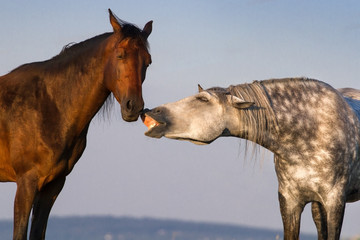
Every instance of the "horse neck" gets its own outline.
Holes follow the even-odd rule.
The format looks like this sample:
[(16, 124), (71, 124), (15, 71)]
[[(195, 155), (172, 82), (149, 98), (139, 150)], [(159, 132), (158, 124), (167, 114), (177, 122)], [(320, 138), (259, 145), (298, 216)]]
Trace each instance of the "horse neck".
[[(271, 131), (271, 138), (268, 142), (268, 149), (275, 153), (281, 153), (288, 152), (289, 149), (284, 150), (284, 146), (295, 145), (295, 139), (304, 134), (314, 135), (316, 133), (312, 131), (313, 124), (317, 121), (313, 121), (314, 116), (308, 114), (310, 113), (316, 115), (317, 115), (316, 111), (321, 109), (317, 107), (320, 106), (322, 101), (332, 101), (331, 96), (337, 95), (330, 86), (316, 80), (304, 78), (286, 78), (282, 79), (272, 79), (259, 82), (269, 102), (269, 108), (272, 112), (274, 121), (274, 131)], [(310, 106), (314, 103), (313, 107)], [(314, 96), (319, 96), (315, 98)]]
[(88, 42), (83, 49), (72, 52), (70, 52), (68, 57), (66, 51), (61, 57), (61, 54), (48, 62), (45, 67), (45, 74), (44, 81), (46, 81), (47, 90), (51, 98), (55, 101), (58, 108), (63, 113), (64, 119), (71, 125), (77, 125), (80, 131), (89, 124), (91, 120), (101, 107), (111, 92), (103, 85), (103, 78), (106, 61), (105, 49), (107, 38), (104, 34), (104, 37), (92, 41), (96, 42)]
[(271, 150), (276, 134), (278, 128), (276, 118), (272, 109), (271, 104), (265, 91), (263, 87), (260, 82), (255, 82), (251, 84), (245, 84), (234, 86), (229, 87), (229, 91), (233, 94), (247, 101), (255, 102), (254, 106), (248, 109), (243, 109), (238, 111), (237, 119), (238, 125), (235, 131), (235, 136), (254, 142), (270, 150)]

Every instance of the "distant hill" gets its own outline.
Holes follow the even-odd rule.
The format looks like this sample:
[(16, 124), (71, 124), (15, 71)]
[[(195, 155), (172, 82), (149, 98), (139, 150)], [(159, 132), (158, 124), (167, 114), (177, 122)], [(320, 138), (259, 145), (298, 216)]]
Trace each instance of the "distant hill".
[[(271, 240), (282, 239), (282, 230), (273, 230), (232, 225), (192, 222), (173, 220), (163, 220), (147, 218), (111, 217), (106, 216), (102, 217), (51, 217), (48, 224), (47, 237), (48, 240)], [(0, 221), (0, 240), (11, 239), (12, 229), (12, 221)], [(301, 240), (313, 240), (318, 238), (315, 235), (301, 235)]]

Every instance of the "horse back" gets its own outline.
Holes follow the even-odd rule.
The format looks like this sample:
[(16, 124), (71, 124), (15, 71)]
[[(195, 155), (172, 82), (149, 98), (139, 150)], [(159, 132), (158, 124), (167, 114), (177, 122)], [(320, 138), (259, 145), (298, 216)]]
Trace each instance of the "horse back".
[(357, 116), (360, 122), (360, 90), (351, 88), (340, 88), (342, 89), (338, 89), (338, 90), (342, 95), (350, 106), (353, 109)]

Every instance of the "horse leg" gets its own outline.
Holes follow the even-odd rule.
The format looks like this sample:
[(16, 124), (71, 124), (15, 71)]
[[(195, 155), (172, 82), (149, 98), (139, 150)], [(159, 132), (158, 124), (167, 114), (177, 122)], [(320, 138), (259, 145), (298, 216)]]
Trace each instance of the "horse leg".
[(56, 199), (63, 187), (65, 182), (65, 176), (56, 179), (49, 183), (40, 190), (37, 194), (35, 198), (33, 209), (32, 220), (30, 235), (30, 240), (34, 239), (45, 239), (45, 235), (47, 224), (48, 218), (52, 207)]
[(284, 229), (284, 240), (294, 240), (299, 239), (300, 224), (301, 214), (303, 210), (305, 204), (302, 204), (297, 201), (293, 199), (287, 198), (280, 192), (279, 191), (279, 196), (280, 210), (281, 212)]
[(345, 202), (339, 203), (331, 205), (330, 206), (326, 206), (327, 218), (327, 223), (328, 239), (331, 240), (336, 240), (340, 239), (340, 236), (343, 219), (345, 208)]
[(37, 192), (37, 177), (33, 174), (29, 173), (24, 175), (17, 180), (17, 189), (15, 198), (14, 209), (14, 221), (13, 240), (27, 240), (27, 233), (29, 217), (31, 209), (33, 205), (34, 198)]
[(321, 203), (317, 202), (312, 202), (312, 213), (313, 219), (315, 223), (317, 229), (318, 235), (318, 240), (324, 240), (328, 239), (327, 233), (327, 229), (326, 212), (324, 208)]

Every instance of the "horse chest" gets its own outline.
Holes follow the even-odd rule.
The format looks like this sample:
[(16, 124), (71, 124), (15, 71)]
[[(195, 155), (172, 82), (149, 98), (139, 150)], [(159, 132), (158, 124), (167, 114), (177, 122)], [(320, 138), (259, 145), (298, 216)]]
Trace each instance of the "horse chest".
[(275, 167), (278, 179), (280, 189), (291, 189), (292, 192), (301, 192), (301, 195), (308, 196), (312, 193), (316, 193), (329, 191), (333, 186), (334, 181), (335, 171), (330, 165), (323, 164), (319, 166), (319, 164), (315, 161), (309, 161), (305, 159), (301, 161), (294, 161), (294, 159), (285, 159), (275, 156)]

